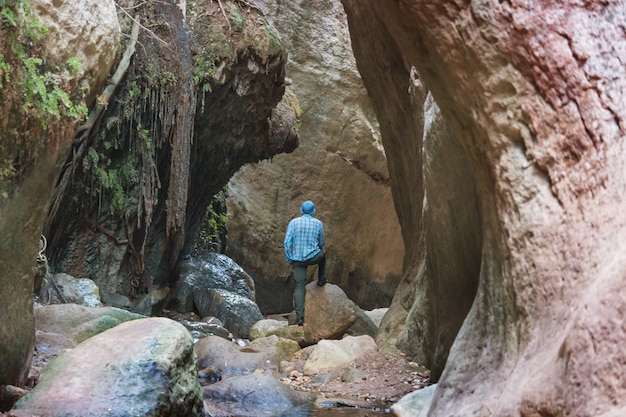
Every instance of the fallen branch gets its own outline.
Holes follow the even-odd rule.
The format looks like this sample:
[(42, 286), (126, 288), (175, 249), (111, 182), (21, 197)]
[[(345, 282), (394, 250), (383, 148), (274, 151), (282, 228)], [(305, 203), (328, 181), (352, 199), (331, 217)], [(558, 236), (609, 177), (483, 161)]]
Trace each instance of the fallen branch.
[(228, 25), (229, 31), (229, 33), (233, 31), (232, 30), (228, 17), (226, 15), (225, 10), (222, 4), (221, 0), (217, 0), (218, 3), (221, 11), (225, 20)]

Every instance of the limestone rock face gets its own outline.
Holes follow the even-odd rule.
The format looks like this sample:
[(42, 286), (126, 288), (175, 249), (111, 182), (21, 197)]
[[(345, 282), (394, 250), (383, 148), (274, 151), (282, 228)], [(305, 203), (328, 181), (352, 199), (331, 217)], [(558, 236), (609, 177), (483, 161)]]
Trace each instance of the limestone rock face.
[(476, 290), (480, 263), (481, 235), (476, 188), (465, 150), (460, 146), (458, 138), (448, 128), (431, 96), (429, 96), (417, 71), (403, 59), (397, 45), (375, 12), (366, 8), (355, 11), (347, 7), (350, 19), (360, 21), (351, 30), (353, 48), (360, 64), (360, 72), (373, 100), (379, 118), (391, 176), (391, 184), (406, 247), (406, 258), (404, 278), (400, 283), (390, 309), (380, 324), (377, 342), (381, 345), (392, 349), (398, 346), (430, 369), (432, 377), (437, 378), (442, 372), (451, 345), (472, 304)]
[(330, 282), (338, 285), (360, 306), (367, 309), (389, 305), (401, 274), (404, 250), (391, 193), (388, 168), (372, 106), (358, 74), (351, 48), (346, 19), (339, 1), (313, 2), (289, 2), (261, 0), (256, 2), (279, 31), (289, 53), (287, 76), (297, 97), (300, 111), (300, 146), (290, 155), (278, 155), (272, 159), (242, 168), (229, 183), (229, 242), (226, 253), (244, 268), (257, 282), (257, 301), (265, 314), (291, 312), (293, 285), (290, 268), (284, 261), (282, 242), (289, 219), (300, 214), (299, 207), (304, 200), (312, 199), (318, 207), (317, 217), (325, 223), (328, 250), (327, 267)]
[[(626, 354), (620, 347), (626, 342), (622, 314), (626, 306), (622, 289), (626, 278), (624, 198), (626, 157), (624, 138), (626, 108), (620, 103), (626, 91), (625, 42), (621, 28), (626, 20), (626, 7), (621, 3), (549, 3), (534, 1), (524, 3), (429, 1), (390, 2), (343, 0), (354, 37), (370, 38), (370, 44), (395, 53), (395, 63), (414, 67), (438, 104), (449, 128), (467, 154), (469, 169), (475, 182), (481, 236), (480, 267), (476, 296), (450, 350), (447, 362), (434, 394), (428, 416), (549, 416), (572, 415), (617, 416), (626, 411), (626, 387), (622, 384)], [(430, 267), (432, 253), (426, 248), (406, 266), (408, 271)], [(460, 255), (472, 257), (465, 240), (458, 241), (461, 246), (437, 254), (454, 263)], [(467, 206), (449, 205), (451, 216), (469, 216)], [(428, 303), (446, 302), (446, 292), (434, 292)], [(357, 61), (368, 62), (368, 54), (356, 50)], [(411, 137), (398, 136), (398, 143), (409, 143)], [(367, 16), (379, 25), (369, 26)], [(379, 113), (382, 125), (387, 116)], [(391, 107), (389, 113), (405, 108)], [(398, 411), (401, 416), (414, 414)]]
[[(106, 0), (78, 2), (55, 1), (53, 6), (47, 1), (30, 1), (32, 16), (37, 16), (41, 25), (49, 28), (48, 36), (35, 42), (22, 36), (33, 23), (32, 17), (18, 18), (16, 28), (3, 24), (0, 28), (2, 62), (8, 65), (1, 70), (0, 95), (0, 204), (0, 227), (3, 237), (0, 247), (0, 275), (2, 279), (2, 291), (0, 295), (0, 315), (3, 319), (0, 325), (0, 384), (21, 384), (26, 380), (34, 338), (34, 326), (32, 308), (33, 275), (32, 270), (37, 254), (42, 225), (58, 174), (69, 150), (78, 120), (66, 114), (67, 106), (58, 102), (58, 107), (43, 98), (59, 97), (61, 90), (76, 104), (91, 104), (94, 92), (99, 91), (116, 59), (119, 42), (119, 27), (115, 14), (115, 2)], [(27, 72), (26, 62), (35, 63), (41, 59), (41, 65), (35, 64), (43, 80), (48, 73), (47, 92), (33, 92), (35, 77)], [(69, 71), (67, 61), (71, 56), (80, 59), (80, 67)], [(26, 55), (24, 60), (13, 53), (20, 47), (25, 47)], [(53, 91), (52, 82), (56, 82), (58, 90)], [(71, 41), (64, 35), (71, 31)], [(58, 118), (49, 112), (59, 111)], [(13, 6), (3, 5), (7, 10)], [(42, 108), (49, 104), (48, 111)], [(87, 90), (86, 98), (81, 96)]]

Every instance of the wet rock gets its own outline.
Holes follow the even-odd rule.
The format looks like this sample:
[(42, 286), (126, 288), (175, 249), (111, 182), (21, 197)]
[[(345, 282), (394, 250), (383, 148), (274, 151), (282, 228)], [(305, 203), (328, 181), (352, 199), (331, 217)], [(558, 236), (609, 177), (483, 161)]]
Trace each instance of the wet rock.
[(224, 289), (254, 301), (255, 297), (254, 280), (238, 265), (225, 255), (214, 253), (205, 253), (201, 259), (189, 258), (180, 262), (178, 266), (178, 278), (174, 287), (171, 307), (180, 313), (193, 312), (194, 304), (194, 294), (204, 292), (209, 289)]
[(236, 375), (248, 374), (260, 370), (277, 370), (281, 361), (289, 357), (291, 351), (287, 350), (288, 353), (282, 350), (278, 343), (262, 345), (241, 347), (220, 337), (213, 336), (209, 336), (197, 342), (194, 347), (198, 357), (198, 368), (201, 370), (207, 368), (211, 368), (225, 377)]
[(313, 395), (292, 389), (267, 373), (256, 373), (247, 375), (232, 377), (202, 388), (205, 402), (205, 408), (210, 415), (258, 416), (270, 413), (276, 415), (287, 412), (301, 405), (313, 403), (315, 399)]
[(185, 313), (195, 311), (201, 316), (214, 316), (223, 322), (224, 326), (237, 337), (247, 338), (252, 325), (263, 318), (255, 300), (254, 283), (252, 279), (242, 268), (229, 258), (223, 255), (215, 253), (207, 253), (200, 259), (190, 258), (182, 261), (179, 265), (179, 277), (175, 285), (172, 296), (171, 308), (180, 313)]
[(207, 315), (213, 315), (222, 321), (224, 325), (235, 337), (248, 338), (250, 334), (250, 328), (258, 321), (264, 319), (257, 304), (253, 301), (238, 294), (222, 289), (209, 289), (204, 292), (195, 295), (194, 300), (200, 314), (204, 316)]
[(185, 320), (175, 320), (185, 326), (192, 336), (195, 342), (206, 337), (214, 335), (218, 336), (230, 341), (233, 341), (233, 335), (218, 322), (220, 321), (216, 319), (216, 322), (210, 322), (212, 323), (201, 321), (201, 322)]
[(160, 288), (153, 289), (147, 294), (137, 299), (131, 308), (131, 311), (146, 316), (155, 316), (159, 314), (167, 303), (170, 293), (170, 289), (166, 287)]
[(196, 376), (196, 358), (191, 337), (183, 326), (167, 318), (145, 318), (122, 324), (108, 331), (93, 337), (56, 358), (44, 369), (36, 387), (18, 402), (12, 412), (15, 417), (22, 417), (35, 415), (91, 417), (110, 415), (175, 416), (203, 416), (201, 389)]

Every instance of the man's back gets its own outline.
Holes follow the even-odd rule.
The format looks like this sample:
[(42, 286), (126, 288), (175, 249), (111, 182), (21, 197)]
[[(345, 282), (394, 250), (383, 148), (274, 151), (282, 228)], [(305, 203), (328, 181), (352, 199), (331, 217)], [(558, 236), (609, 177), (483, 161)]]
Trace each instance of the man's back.
[(325, 242), (323, 225), (321, 221), (308, 214), (304, 214), (294, 219), (289, 222), (284, 244), (285, 248), (285, 255), (288, 262), (295, 261), (304, 261), (312, 258), (324, 249)]

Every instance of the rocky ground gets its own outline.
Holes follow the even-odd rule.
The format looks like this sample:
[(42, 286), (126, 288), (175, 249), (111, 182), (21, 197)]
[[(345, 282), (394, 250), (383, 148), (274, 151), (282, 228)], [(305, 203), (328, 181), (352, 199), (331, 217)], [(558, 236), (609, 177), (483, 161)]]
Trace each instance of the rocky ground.
[[(313, 393), (318, 399), (318, 403), (324, 402), (375, 408), (387, 408), (407, 394), (430, 385), (429, 371), (399, 352), (385, 352), (379, 351), (368, 353), (349, 365), (312, 376), (304, 375), (303, 370), (305, 361), (313, 346), (302, 350), (293, 356), (288, 365), (281, 364), (283, 375), (282, 382), (297, 390)], [(28, 381), (25, 387), (20, 387), (14, 394), (19, 396), (36, 384), (42, 369), (52, 358), (62, 353), (63, 349), (41, 344), (35, 350)], [(0, 417), (5, 415), (0, 410)]]
[[(368, 353), (350, 365), (325, 374), (313, 376), (307, 376), (302, 373), (305, 359), (292, 359), (290, 365), (293, 369), (289, 376), (283, 377), (282, 382), (298, 390), (312, 393), (320, 399), (354, 405), (364, 405), (380, 407), (387, 407), (394, 403), (406, 394), (429, 385), (428, 371), (402, 354), (395, 354), (379, 352)], [(60, 353), (48, 350), (35, 351), (28, 384), (31, 388), (36, 382), (42, 367), (53, 357)], [(5, 415), (0, 412), (0, 416)]]
[(313, 376), (305, 376), (301, 371), (305, 360), (292, 359), (291, 363), (294, 368), (289, 377), (284, 377), (282, 381), (297, 390), (310, 392), (321, 398), (358, 405), (364, 403), (385, 406), (393, 404), (403, 396), (411, 392), (429, 385), (429, 372), (424, 368), (400, 354), (388, 354), (379, 351), (367, 354), (348, 366), (325, 374)]

